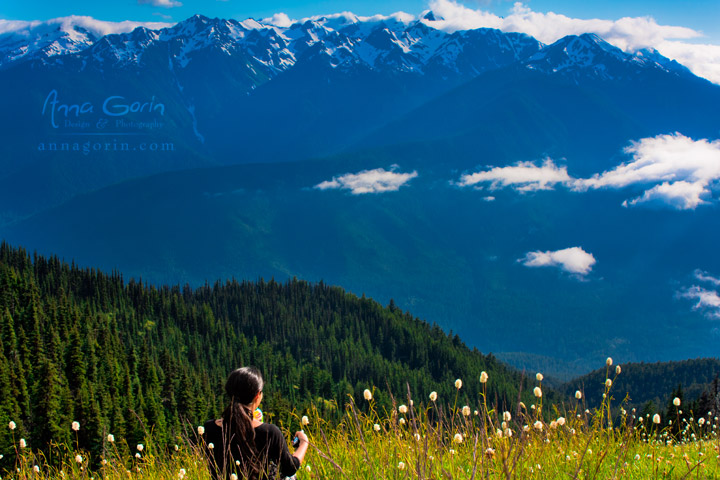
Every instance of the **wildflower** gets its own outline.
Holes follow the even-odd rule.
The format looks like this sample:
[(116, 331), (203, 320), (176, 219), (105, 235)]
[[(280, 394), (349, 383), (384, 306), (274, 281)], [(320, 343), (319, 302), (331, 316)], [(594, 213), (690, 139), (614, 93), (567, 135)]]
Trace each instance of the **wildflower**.
[(523, 431), (526, 432), (528, 432), (530, 429), (529, 425), (524, 425), (523, 427)]
[(108, 434), (107, 439), (108, 442), (113, 443), (114, 443), (115, 439), (113, 434)]
[(575, 393), (575, 398), (579, 400), (582, 398), (582, 394), (578, 389)]
[[(174, 445), (175, 452), (176, 451), (180, 450), (179, 449), (178, 445)], [(114, 438), (113, 439), (114, 441)]]
[(593, 450), (588, 448), (587, 453), (590, 455), (592, 455), (593, 452), (591, 451)]
[(463, 439), (463, 438), (462, 434), (458, 433), (457, 432), (454, 436), (453, 441), (456, 443), (462, 443)]
[(307, 472), (311, 472), (311, 468), (310, 465), (307, 465), (305, 468)]
[(309, 420), (307, 416), (303, 416), (301, 419), (301, 422), (303, 426), (307, 426), (309, 424)]
[(35, 473), (39, 473), (40, 471), (40, 467), (37, 465), (35, 465), (33, 466), (33, 470)]
[[(180, 480), (181, 480), (185, 477), (186, 473), (186, 470), (183, 468), (181, 468), (178, 473), (178, 476)], [(231, 474), (231, 478), (232, 480), (232, 476)], [(234, 473), (233, 475), (235, 475)]]
[(141, 455), (139, 452), (135, 454), (135, 457), (138, 459), (142, 458), (141, 457)]
[(540, 387), (535, 387), (533, 391), (535, 397), (541, 398), (542, 396), (542, 391)]
[(636, 454), (634, 458), (635, 458), (636, 461), (639, 461), (641, 457), (640, 456), (639, 454)]
[(474, 412), (473, 412), (475, 416), (478, 416), (479, 415), (479, 411), (478, 410), (474, 410)]
[(208, 448), (212, 450), (213, 448), (214, 450), (214, 445), (212, 442), (208, 444)]
[(416, 441), (420, 441), (420, 437), (421, 438), (419, 433), (415, 433), (414, 436), (414, 437)]
[(501, 426), (503, 430), (507, 428), (507, 422), (503, 421), (501, 424)]
[(701, 418), (698, 420), (698, 424), (701, 426), (703, 426), (705, 422), (705, 418)]
[(24, 438), (21, 438), (19, 441), (19, 447), (22, 448), (26, 448), (27, 444)]
[(143, 444), (138, 444), (137, 446), (137, 450), (141, 452), (142, 452), (144, 448)]
[(16, 423), (14, 421), (10, 421), (8, 425), (10, 430), (15, 430), (16, 428)]
[(198, 426), (197, 429), (198, 434), (202, 436), (205, 432), (204, 426)]
[(455, 387), (456, 389), (460, 389), (462, 386), (462, 380), (460, 379), (456, 379), (455, 383)]
[(606, 379), (605, 384), (606, 387), (609, 388), (610, 388), (612, 384), (612, 380), (610, 379)]
[(511, 414), (509, 411), (505, 411), (503, 414), (503, 420), (507, 422), (509, 422), (512, 418)]
[(660, 419), (660, 415), (658, 414), (654, 414), (653, 417), (653, 423), (658, 424), (660, 424), (661, 420)]
[(381, 428), (379, 424), (374, 424), (373, 429), (378, 432), (379, 432)]
[(400, 418), (399, 420), (399, 424), (401, 425), (405, 425), (406, 422), (404, 418)]
[(404, 470), (405, 468), (405, 463), (401, 461), (398, 464), (398, 469), (400, 470)]
[(504, 432), (505, 436), (509, 438), (512, 437), (513, 433), (511, 429), (507, 428), (506, 428)]
[(462, 410), (462, 414), (465, 416), (470, 416), (471, 412), (470, 407), (466, 405), (467, 406), (463, 406)]
[(484, 384), (485, 383), (488, 381), (488, 374), (484, 371), (482, 371), (480, 375), (479, 381)]
[(453, 449), (450, 449), (449, 452), (451, 455), (455, 455), (456, 453), (457, 452)]
[(363, 393), (365, 400), (370, 401), (372, 398), (372, 394), (370, 390), (369, 389), (365, 389)]
[(552, 420), (549, 425), (551, 429), (556, 429), (557, 427), (557, 422), (558, 421)]
[(612, 367), (613, 361), (611, 357), (610, 357), (609, 356), (606, 360), (606, 366), (610, 367), (611, 365)]
[(621, 369), (620, 365), (617, 365), (615, 371), (616, 371), (616, 375), (619, 375), (621, 373)]
[(566, 419), (563, 417), (559, 417), (557, 420), (557, 424), (561, 426), (564, 426), (566, 422)]
[(681, 404), (681, 400), (677, 397), (676, 396), (673, 400), (673, 405), (677, 407), (679, 407)]
[(231, 474), (230, 479), (231, 480), (238, 480), (237, 474), (233, 474), (235, 473)]
[(435, 402), (437, 399), (437, 392), (434, 391), (430, 393), (429, 397), (431, 401)]
[(573, 428), (571, 428), (570, 431), (571, 434), (574, 435), (576, 434), (576, 430)]
[(644, 420), (644, 418), (643, 417), (639, 417), (639, 422), (641, 422), (641, 424)]
[(503, 434), (502, 430), (500, 429), (496, 429), (496, 435), (498, 438), (502, 438)]
[(406, 414), (408, 410), (407, 406), (403, 404), (404, 405), (400, 405), (398, 408), (399, 413), (404, 414)]
[(543, 378), (544, 378), (542, 374), (543, 373), (537, 373), (536, 375), (536, 379), (538, 382), (542, 382)]
[(536, 421), (533, 425), (534, 428), (538, 430), (542, 430), (543, 426), (541, 422), (540, 421)]
[(488, 447), (485, 452), (485, 455), (490, 458), (492, 459), (495, 455), (495, 449)]

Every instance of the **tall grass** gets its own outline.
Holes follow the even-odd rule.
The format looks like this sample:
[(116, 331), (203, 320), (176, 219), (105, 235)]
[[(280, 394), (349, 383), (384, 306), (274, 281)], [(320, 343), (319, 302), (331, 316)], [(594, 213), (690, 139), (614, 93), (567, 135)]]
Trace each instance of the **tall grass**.
[[(634, 410), (626, 411), (624, 400), (613, 406), (612, 383), (620, 370), (613, 371), (608, 358), (608, 375), (601, 405), (593, 410), (586, 409), (581, 391), (572, 403), (561, 405), (543, 405), (542, 377), (538, 374), (535, 403), (528, 406), (519, 401), (506, 411), (500, 411), (490, 404), (484, 393), (467, 405), (458, 404), (463, 383), (457, 380), (455, 399), (438, 398), (434, 391), (416, 399), (409, 390), (402, 396), (395, 397), (391, 408), (380, 408), (369, 389), (361, 406), (350, 397), (342, 421), (330, 424), (314, 408), (307, 412), (293, 412), (290, 428), (303, 423), (312, 445), (297, 477), (311, 479), (602, 479), (703, 479), (720, 478), (720, 448), (718, 412), (700, 412), (673, 430), (671, 420), (648, 415), (641, 418)], [(16, 439), (14, 452), (2, 452), (15, 458), (13, 469), (2, 476), (8, 479), (126, 478), (141, 479), (210, 479), (197, 432), (191, 429), (169, 448), (155, 444), (149, 432), (143, 445), (129, 445), (111, 435), (105, 438), (102, 458), (92, 459), (74, 446), (53, 445), (42, 454)]]

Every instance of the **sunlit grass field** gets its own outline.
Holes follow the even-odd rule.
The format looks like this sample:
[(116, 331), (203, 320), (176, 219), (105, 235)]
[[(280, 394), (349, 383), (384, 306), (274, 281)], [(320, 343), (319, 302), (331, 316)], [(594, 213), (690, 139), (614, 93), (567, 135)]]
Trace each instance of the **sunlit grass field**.
[[(503, 411), (493, 408), (483, 393), (472, 406), (456, 403), (464, 384), (460, 378), (455, 382), (456, 398), (438, 399), (436, 392), (427, 392), (420, 397), (410, 392), (394, 401), (392, 409), (379, 408), (370, 389), (364, 392), (364, 405), (357, 405), (350, 397), (341, 422), (328, 422), (315, 410), (293, 414), (293, 428), (301, 424), (312, 444), (297, 476), (301, 479), (511, 479), (720, 479), (720, 448), (718, 412), (693, 412), (693, 416), (673, 426), (674, 418), (663, 418), (658, 414), (642, 416), (613, 399), (612, 383), (622, 371), (608, 359), (606, 383), (601, 408), (586, 410), (583, 394), (578, 391), (570, 405), (543, 405), (542, 375), (536, 375), (535, 403), (527, 405), (519, 401), (511, 409)], [(2, 477), (9, 479), (127, 478), (148, 479), (210, 479), (201, 441), (195, 427), (169, 448), (156, 445), (149, 430), (145, 443), (133, 446), (110, 434), (102, 440), (105, 453), (101, 459), (88, 458), (86, 453), (67, 445), (55, 446), (43, 453), (36, 451), (21, 438), (15, 438), (15, 451), (2, 454), (15, 456), (15, 469)], [(484, 388), (492, 380), (483, 373), (478, 380)], [(678, 420), (683, 409), (678, 398), (674, 403)], [(76, 430), (83, 427), (75, 423), (67, 427)]]

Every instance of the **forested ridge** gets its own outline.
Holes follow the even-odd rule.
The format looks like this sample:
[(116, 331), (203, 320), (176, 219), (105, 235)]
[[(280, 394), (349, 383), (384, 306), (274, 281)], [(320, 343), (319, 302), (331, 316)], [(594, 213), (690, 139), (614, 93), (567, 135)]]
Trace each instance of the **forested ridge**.
[[(31, 447), (40, 448), (52, 441), (61, 443), (76, 442), (70, 424), (79, 421), (78, 446), (93, 452), (99, 451), (108, 432), (131, 443), (142, 441), (146, 429), (162, 442), (173, 444), (184, 428), (218, 416), (224, 407), (223, 383), (230, 370), (243, 365), (258, 365), (267, 380), (263, 409), (269, 418), (287, 425), (293, 411), (300, 413), (314, 404), (330, 421), (342, 414), (350, 394), (361, 405), (363, 389), (374, 387), (378, 406), (390, 407), (390, 392), (402, 403), (406, 403), (407, 383), (416, 398), (426, 400), (430, 391), (438, 391), (439, 403), (452, 404), (457, 392), (459, 404), (478, 404), (480, 371), (487, 371), (491, 379), (487, 384), (488, 402), (511, 403), (521, 386), (526, 396), (529, 382), (496, 360), (464, 345), (459, 338), (397, 309), (392, 302), (387, 307), (322, 283), (229, 280), (193, 289), (188, 286), (152, 286), (133, 279), (126, 282), (120, 273), (106, 273), (66, 263), (55, 257), (42, 257), (4, 243), (0, 244), (0, 425), (17, 422), (17, 431), (0, 428), (0, 451), (8, 452), (13, 436), (27, 438)], [(453, 384), (457, 377), (465, 381), (458, 393)]]
[(720, 411), (720, 358), (701, 358), (680, 361), (647, 363), (643, 362), (621, 364), (621, 373), (616, 376), (614, 368), (601, 368), (564, 384), (557, 388), (569, 398), (578, 389), (582, 390), (589, 404), (595, 406), (600, 403), (605, 386), (606, 375), (613, 379), (612, 394), (617, 404), (627, 398), (626, 407), (633, 407), (652, 413), (667, 410), (674, 413), (675, 408), (671, 402), (676, 396), (683, 401), (685, 414), (690, 418), (693, 412), (700, 415), (708, 411)]

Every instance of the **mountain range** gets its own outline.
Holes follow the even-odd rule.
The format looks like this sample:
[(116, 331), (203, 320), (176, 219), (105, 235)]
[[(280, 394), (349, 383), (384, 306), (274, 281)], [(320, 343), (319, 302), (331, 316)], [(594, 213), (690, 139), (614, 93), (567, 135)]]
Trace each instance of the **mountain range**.
[[(460, 334), (465, 342), (519, 365), (551, 365), (562, 379), (585, 371), (609, 354), (630, 361), (652, 361), (718, 355), (716, 316), (696, 272), (720, 272), (713, 248), (717, 241), (714, 156), (720, 129), (720, 88), (652, 50), (624, 52), (592, 34), (572, 35), (547, 46), (524, 34), (481, 29), (448, 33), (433, 27), (436, 18), (430, 13), (416, 21), (395, 16), (363, 20), (348, 13), (316, 18), (281, 27), (263, 22), (211, 19), (197, 15), (173, 26), (100, 36), (78, 25), (38, 26), (24, 37), (0, 35), (0, 108), (11, 113), (0, 120), (8, 139), (0, 145), (0, 235), (11, 242), (160, 283), (188, 282), (197, 285), (220, 278), (299, 278), (324, 281), (397, 305)], [(681, 145), (690, 160), (699, 148), (709, 164), (668, 159), (657, 152), (678, 150)]]

